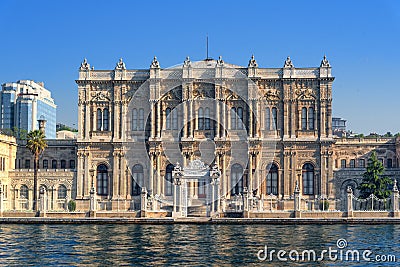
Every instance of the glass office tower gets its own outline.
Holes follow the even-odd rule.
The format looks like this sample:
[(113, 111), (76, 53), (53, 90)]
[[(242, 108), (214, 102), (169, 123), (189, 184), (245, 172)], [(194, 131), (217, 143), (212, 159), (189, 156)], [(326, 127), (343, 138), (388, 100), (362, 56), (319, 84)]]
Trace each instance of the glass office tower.
[(13, 129), (15, 128), (27, 130), (28, 132), (39, 128), (37, 120), (42, 117), (47, 121), (45, 133), (48, 139), (56, 139), (56, 106), (49, 90), (45, 89), (43, 83), (31, 81), (32, 80), (21, 80), (15, 83), (6, 83), (2, 85), (2, 90), (0, 96), (1, 111), (0, 126), (3, 129)]

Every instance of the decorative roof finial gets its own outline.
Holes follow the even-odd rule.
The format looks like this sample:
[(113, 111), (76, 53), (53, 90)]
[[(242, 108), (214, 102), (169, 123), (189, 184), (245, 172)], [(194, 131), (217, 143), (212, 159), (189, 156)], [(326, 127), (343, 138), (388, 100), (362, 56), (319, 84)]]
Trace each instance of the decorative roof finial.
[(219, 56), (218, 60), (217, 61), (217, 65), (218, 65), (222, 66), (224, 63), (223, 58), (222, 60), (222, 56)]
[(153, 60), (150, 67), (153, 68), (160, 68), (160, 65), (158, 61), (156, 56), (154, 56)]
[(123, 70), (126, 69), (125, 64), (122, 59), (123, 58), (120, 58), (118, 63), (116, 65), (115, 69), (119, 70)]
[(323, 60), (322, 59), (320, 67), (331, 67), (329, 62), (326, 57), (326, 55), (324, 55)]
[(82, 71), (83, 70), (90, 70), (90, 64), (88, 63), (86, 58), (84, 58), (83, 62), (81, 64), (79, 69)]
[(189, 57), (188, 55), (184, 61), (183, 66), (187, 67), (191, 65), (191, 62)]
[(250, 60), (249, 61), (248, 67), (255, 67), (253, 68), (258, 67), (258, 65), (255, 59), (254, 55), (252, 55)]
[(293, 68), (294, 66), (294, 65), (291, 60), (290, 57), (289, 55), (286, 60), (285, 59), (284, 68)]

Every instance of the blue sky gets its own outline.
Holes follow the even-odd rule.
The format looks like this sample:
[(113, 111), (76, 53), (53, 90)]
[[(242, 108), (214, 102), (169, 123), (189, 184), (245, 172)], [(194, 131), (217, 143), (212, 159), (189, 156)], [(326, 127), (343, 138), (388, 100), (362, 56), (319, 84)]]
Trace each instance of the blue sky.
[(58, 106), (57, 121), (72, 125), (77, 123), (77, 87), (75, 83), (80, 63), (85, 56), (96, 69), (112, 69), (121, 56), (129, 69), (148, 68), (153, 56), (157, 56), (163, 68), (181, 63), (188, 54), (192, 60), (205, 59), (205, 35), (210, 35), (210, 55), (215, 58), (222, 54), (224, 61), (245, 66), (253, 53), (261, 67), (281, 67), (289, 54), (297, 67), (307, 67), (318, 66), (325, 52), (330, 61), (335, 79), (333, 90), (333, 115), (348, 119), (348, 128), (361, 133), (379, 132), (400, 132), (400, 84), (397, 79), (400, 75), (400, 5), (398, 1), (174, 1), (14, 1), (2, 0), (0, 4), (0, 83), (28, 79), (45, 82), (45, 86), (51, 90)]

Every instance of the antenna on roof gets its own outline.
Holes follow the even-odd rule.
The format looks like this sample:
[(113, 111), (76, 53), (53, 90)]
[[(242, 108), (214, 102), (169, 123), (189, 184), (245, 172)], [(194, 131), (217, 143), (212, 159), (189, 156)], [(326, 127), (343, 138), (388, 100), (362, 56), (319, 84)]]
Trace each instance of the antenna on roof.
[(208, 61), (209, 57), (209, 50), (208, 52), (209, 48), (208, 39), (208, 33), (206, 36), (206, 58)]

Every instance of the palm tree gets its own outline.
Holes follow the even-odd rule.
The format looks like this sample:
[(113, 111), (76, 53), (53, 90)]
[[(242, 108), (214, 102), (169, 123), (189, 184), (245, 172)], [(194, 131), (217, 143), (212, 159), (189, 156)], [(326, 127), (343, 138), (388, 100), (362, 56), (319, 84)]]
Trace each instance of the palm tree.
[(37, 212), (37, 190), (38, 192), (37, 186), (38, 188), (37, 181), (37, 177), (39, 162), (39, 157), (40, 155), (44, 150), (47, 146), (47, 145), (43, 131), (39, 130), (33, 130), (28, 133), (27, 138), (27, 142), (26, 147), (30, 150), (34, 157), (34, 183), (33, 206), (33, 210)]

